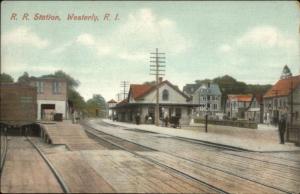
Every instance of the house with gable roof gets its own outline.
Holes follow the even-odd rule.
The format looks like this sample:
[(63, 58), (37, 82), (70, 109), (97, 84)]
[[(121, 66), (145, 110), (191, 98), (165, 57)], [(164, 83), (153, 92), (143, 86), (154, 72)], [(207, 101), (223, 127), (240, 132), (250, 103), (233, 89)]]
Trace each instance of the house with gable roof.
[[(155, 116), (156, 92), (156, 85), (146, 84), (131, 84), (129, 89), (128, 98), (120, 102), (113, 108), (117, 116), (119, 121), (130, 122), (134, 122), (135, 115), (139, 114), (141, 119), (141, 123), (147, 123), (149, 116), (152, 120), (153, 124)], [(190, 123), (191, 115), (191, 110), (193, 106), (190, 101), (190, 98), (171, 83), (167, 80), (163, 81), (160, 78), (160, 82), (158, 83), (159, 93), (159, 114), (160, 122), (162, 122), (163, 116), (168, 115), (170, 119), (172, 115), (180, 118), (180, 122), (182, 125), (186, 125)]]
[(292, 74), (286, 65), (283, 70), (279, 80), (268, 90), (264, 96), (264, 114), (266, 118), (276, 125), (281, 117), (283, 116), (287, 118), (287, 127), (286, 140), (294, 142), (300, 144), (300, 75), (294, 76)]
[(268, 90), (264, 96), (264, 114), (269, 116), (272, 123), (276, 124), (282, 115), (285, 114), (288, 116), (288, 121), (290, 122), (292, 118), (292, 124), (300, 126), (300, 114), (299, 116), (300, 110), (300, 75), (296, 76), (291, 76), (278, 80), (276, 84), (272, 86), (272, 88)]
[(192, 100), (193, 104), (197, 104), (200, 106), (196, 108), (196, 112), (203, 116), (206, 114), (211, 115), (216, 115), (216, 113), (220, 113), (221, 111), (221, 98), (222, 94), (218, 84), (211, 82), (207, 82), (209, 83), (205, 83), (201, 84), (199, 88), (195, 90), (195, 91), (192, 95)]
[(193, 110), (193, 114), (201, 117), (208, 115), (212, 118), (220, 118), (220, 117), (216, 115), (222, 115), (221, 99), (222, 95), (220, 88), (218, 84), (208, 80), (207, 81), (201, 82), (197, 82), (197, 80), (195, 84), (186, 84), (183, 88), (183, 92), (187, 95), (191, 97), (191, 103), (195, 105), (197, 105)]
[(241, 94), (237, 95), (231, 94), (232, 95), (228, 95), (228, 98), (226, 102), (226, 113), (229, 118), (244, 119), (245, 119), (245, 113), (249, 106), (250, 106), (253, 99), (253, 95), (251, 94)]

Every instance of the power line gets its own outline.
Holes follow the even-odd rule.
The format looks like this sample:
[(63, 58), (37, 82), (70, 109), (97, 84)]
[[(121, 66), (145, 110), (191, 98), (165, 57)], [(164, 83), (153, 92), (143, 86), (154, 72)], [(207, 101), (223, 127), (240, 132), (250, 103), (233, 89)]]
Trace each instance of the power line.
[(150, 75), (155, 75), (156, 79), (156, 96), (155, 115), (155, 123), (158, 127), (159, 123), (159, 76), (164, 76), (165, 74), (165, 69), (163, 68), (167, 67), (165, 65), (161, 65), (161, 63), (165, 63), (165, 53), (159, 52), (157, 47), (156, 50), (154, 53), (150, 53)]

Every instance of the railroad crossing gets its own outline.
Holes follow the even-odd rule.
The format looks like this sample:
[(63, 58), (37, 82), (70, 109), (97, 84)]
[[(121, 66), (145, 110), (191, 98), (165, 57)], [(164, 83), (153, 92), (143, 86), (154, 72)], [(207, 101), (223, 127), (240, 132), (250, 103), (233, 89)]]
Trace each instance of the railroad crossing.
[(1, 173), (1, 192), (6, 193), (24, 192), (65, 193), (142, 193), (300, 193), (300, 151), (284, 152), (257, 152), (179, 137), (106, 123), (101, 120), (88, 120), (80, 124), (73, 124), (67, 121), (62, 122), (40, 123), (42, 131), (42, 137), (25, 137), (15, 136), (1, 137), (1, 156), (4, 160)]

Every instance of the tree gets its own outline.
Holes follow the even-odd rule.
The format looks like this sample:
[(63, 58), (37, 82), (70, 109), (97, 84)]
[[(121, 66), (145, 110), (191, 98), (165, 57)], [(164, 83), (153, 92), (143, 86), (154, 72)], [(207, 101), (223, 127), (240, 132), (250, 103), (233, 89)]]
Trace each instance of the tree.
[(57, 71), (54, 74), (55, 77), (59, 78), (63, 78), (67, 80), (67, 83), (69, 88), (73, 88), (73, 89), (77, 88), (80, 84), (79, 80), (76, 80), (72, 77), (61, 70)]
[(75, 90), (71, 89), (68, 88), (68, 99), (75, 109), (83, 111), (86, 107), (86, 104), (83, 97)]
[(257, 85), (248, 84), (246, 89), (246, 93), (258, 94), (262, 95), (266, 93), (266, 92), (273, 86), (269, 84), (265, 85), (261, 85), (255, 84)]
[(13, 83), (14, 81), (14, 80), (10, 75), (5, 73), (1, 73), (0, 76), (0, 82), (3, 83)]
[(205, 80), (195, 80), (195, 83), (199, 85), (204, 84), (210, 83), (212, 80), (208, 79), (203, 79)]
[(26, 72), (24, 72), (23, 75), (18, 78), (18, 83), (28, 83), (28, 82), (30, 78), (29, 79), (29, 74)]
[(218, 84), (222, 93), (221, 102), (223, 108), (225, 109), (226, 99), (227, 101), (228, 94), (242, 94), (244, 93), (246, 88), (246, 84), (243, 82), (239, 82), (235, 79), (232, 77), (228, 75), (225, 75), (225, 76), (214, 78), (213, 81), (214, 82)]
[(104, 98), (99, 94), (95, 95), (94, 94), (93, 98), (89, 99), (86, 104), (87, 109), (89, 116), (94, 117), (105, 117), (107, 113), (108, 106)]

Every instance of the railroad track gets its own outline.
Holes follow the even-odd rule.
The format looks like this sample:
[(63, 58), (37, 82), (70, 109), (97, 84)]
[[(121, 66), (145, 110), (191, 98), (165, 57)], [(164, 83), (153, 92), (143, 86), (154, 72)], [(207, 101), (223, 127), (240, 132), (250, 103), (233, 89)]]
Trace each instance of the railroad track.
[[(237, 147), (231, 146), (215, 143), (210, 142), (206, 141), (200, 140), (191, 139), (177, 136), (170, 136), (170, 138), (176, 139), (178, 140), (187, 142), (202, 145), (208, 147), (212, 147), (218, 149), (234, 151), (241, 151), (254, 152), (250, 150)], [(145, 133), (150, 133), (157, 134), (159, 133), (144, 130), (138, 129), (133, 129), (125, 128), (114, 124), (102, 122), (98, 124), (100, 124), (104, 126), (113, 127), (126, 130), (138, 132)]]
[[(120, 142), (121, 141), (127, 142), (130, 144), (134, 144), (150, 150), (157, 151), (150, 147), (145, 146), (132, 141), (131, 141), (109, 134), (87, 125), (88, 124), (82, 124), (85, 128), (88, 133), (93, 135), (100, 139), (102, 140), (100, 141), (105, 141), (121, 149), (125, 150), (146, 160), (157, 165), (173, 171), (180, 174), (184, 175), (184, 176), (202, 183), (213, 189), (218, 192), (225, 193), (229, 193), (225, 191), (210, 184), (208, 184), (198, 179), (180, 171), (169, 166), (161, 163), (146, 156), (140, 154), (123, 146), (116, 143), (116, 140)], [(269, 185), (244, 177), (238, 175), (227, 171), (225, 170), (206, 165), (198, 161), (193, 160), (182, 157), (179, 156), (168, 152), (160, 151), (161, 152), (171, 155), (178, 158), (186, 160), (190, 162), (196, 163), (202, 166), (223, 172), (224, 173), (232, 175), (245, 180), (250, 181), (254, 183), (259, 184), (263, 186), (271, 188), (283, 193), (294, 193), (278, 187)], [(186, 140), (183, 138), (179, 140), (190, 142), (188, 143), (197, 143), (199, 142), (189, 141), (191, 140)], [(217, 149), (221, 149), (223, 147), (218, 145), (216, 146), (212, 146)], [(206, 146), (210, 147), (209, 146), (211, 145), (205, 143), (201, 145)], [(224, 145), (224, 149), (228, 149), (228, 147)], [(119, 126), (110, 125), (112, 126), (120, 128)], [(106, 140), (108, 136), (110, 140)], [(230, 147), (229, 150), (234, 151)], [(111, 124), (109, 124), (105, 123), (106, 126)], [(231, 156), (233, 154), (227, 153)], [(240, 150), (238, 149), (238, 151), (242, 151)], [(106, 136), (104, 137), (101, 136)], [(239, 156), (242, 157), (244, 156)]]
[[(181, 141), (200, 145), (204, 148), (206, 147), (209, 148), (214, 148), (217, 150), (224, 150), (237, 152), (254, 153), (263, 153), (261, 154), (268, 153), (277, 153), (277, 151), (267, 151), (269, 152), (254, 151), (236, 147), (220, 144), (205, 141), (201, 140), (196, 140), (183, 137), (174, 136), (170, 136), (171, 139), (176, 139)], [(117, 125), (109, 123), (106, 123), (102, 121), (99, 124), (103, 126), (110, 127), (112, 127), (125, 130), (138, 132), (145, 133), (150, 133), (159, 134), (155, 132), (144, 131), (146, 130), (135, 129), (131, 129), (127, 128)], [(239, 155), (232, 152), (222, 152), (225, 154), (236, 156), (242, 158), (246, 158), (250, 159), (267, 163), (271, 163), (279, 165), (283, 165), (284, 164), (274, 162), (266, 161), (256, 158), (249, 156)], [(299, 160), (286, 159), (286, 158), (272, 155), (274, 156), (268, 156), (274, 158), (279, 159), (296, 162), (299, 162)], [(299, 153), (300, 151), (288, 151), (290, 152), (294, 152)], [(286, 165), (285, 166), (291, 167), (293, 166)]]
[(37, 151), (43, 159), (47, 165), (50, 169), (54, 176), (56, 178), (64, 193), (71, 193), (68, 187), (61, 176), (52, 164), (39, 148), (28, 136), (27, 139), (30, 143)]
[[(142, 149), (146, 149), (149, 151), (157, 151), (153, 149), (133, 142), (128, 141), (112, 135), (102, 132), (99, 131), (87, 125), (83, 124), (81, 124), (85, 127), (85, 131), (90, 134), (101, 140), (111, 144), (116, 147), (117, 147), (122, 150), (124, 150), (138, 157), (143, 159), (147, 162), (158, 166), (168, 170), (176, 173), (191, 180), (198, 182), (198, 183), (211, 189), (217, 193), (229, 194), (229, 193), (221, 189), (214, 186), (194, 177), (187, 174), (176, 169), (172, 167), (161, 163), (146, 156), (140, 154), (124, 145), (124, 143), (132, 144), (138, 146)], [(108, 138), (101, 137), (101, 135), (110, 136), (110, 140), (106, 139)], [(117, 141), (118, 143), (115, 142)]]
[(7, 148), (8, 140), (6, 135), (2, 135), (4, 136), (1, 135), (1, 155), (0, 168), (0, 178), (2, 175), (2, 171), (4, 167), (5, 161), (6, 160)]

